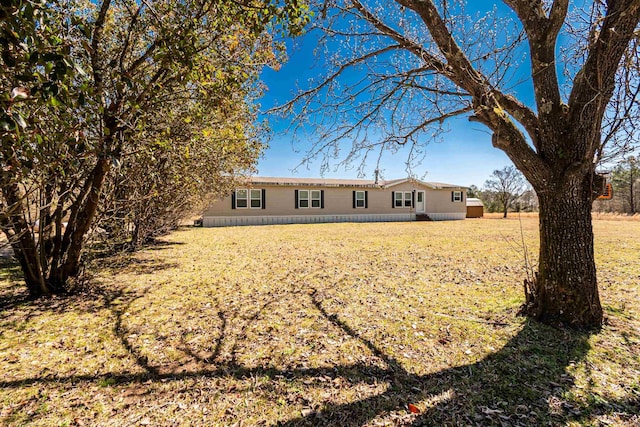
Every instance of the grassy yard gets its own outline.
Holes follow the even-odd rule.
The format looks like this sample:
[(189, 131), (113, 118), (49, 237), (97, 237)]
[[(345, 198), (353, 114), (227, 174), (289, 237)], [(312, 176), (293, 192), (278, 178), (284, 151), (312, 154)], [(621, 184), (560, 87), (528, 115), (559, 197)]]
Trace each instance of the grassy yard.
[(515, 315), (523, 299), (522, 281), (525, 276), (522, 239), (534, 257), (538, 250), (536, 218), (383, 224), (329, 224), (181, 230), (166, 238), (164, 243), (130, 256), (104, 260), (88, 295), (26, 302), (15, 267), (5, 264), (0, 271), (0, 425), (136, 426), (140, 425), (281, 426), (538, 425), (640, 425), (640, 222), (597, 220), (594, 224), (601, 296), (607, 323), (597, 335), (548, 328)]

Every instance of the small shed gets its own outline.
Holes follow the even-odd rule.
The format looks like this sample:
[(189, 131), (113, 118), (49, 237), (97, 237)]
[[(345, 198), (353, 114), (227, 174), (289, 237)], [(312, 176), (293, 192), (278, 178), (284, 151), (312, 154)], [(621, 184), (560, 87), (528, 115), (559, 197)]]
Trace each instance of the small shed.
[(482, 201), (476, 198), (467, 198), (466, 203), (466, 218), (479, 218), (483, 217), (483, 211), (484, 207)]

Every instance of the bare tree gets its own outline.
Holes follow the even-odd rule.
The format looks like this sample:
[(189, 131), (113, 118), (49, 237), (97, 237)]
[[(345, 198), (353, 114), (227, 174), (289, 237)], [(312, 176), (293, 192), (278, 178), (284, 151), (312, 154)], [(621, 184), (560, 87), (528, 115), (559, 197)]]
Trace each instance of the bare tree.
[(531, 187), (527, 185), (527, 187), (520, 196), (516, 202), (519, 206), (520, 210), (528, 212), (537, 212), (539, 208), (538, 207), (538, 200), (537, 196), (534, 191)]
[(321, 80), (297, 95), (282, 111), (293, 112), (307, 128), (312, 125), (318, 136), (309, 155), (335, 154), (345, 140), (354, 141), (346, 162), (360, 155), (363, 161), (385, 149), (395, 149), (402, 145), (410, 147), (410, 160), (419, 158), (427, 141), (438, 137), (447, 119), (462, 115), (482, 124), (491, 132), (493, 146), (504, 151), (535, 189), (540, 203), (540, 238), (539, 271), (534, 281), (525, 281), (526, 303), (522, 311), (546, 323), (590, 327), (601, 325), (602, 313), (597, 286), (591, 218), (592, 203), (602, 185), (602, 177), (595, 173), (596, 164), (614, 151), (627, 150), (636, 132), (633, 118), (638, 116), (638, 74), (640, 0), (611, 0), (574, 4), (568, 0), (505, 0), (506, 12), (492, 4), (473, 2), (473, 7), (494, 7), (485, 13), (469, 11), (467, 1), (402, 0), (389, 1), (328, 0), (321, 3), (319, 25), (328, 35), (325, 46), (333, 67)]
[(484, 185), (485, 189), (494, 192), (501, 206), (503, 214), (503, 218), (507, 218), (507, 214), (508, 210), (516, 199), (520, 196), (523, 191), (524, 183), (524, 176), (513, 166), (507, 166), (500, 170), (494, 170), (490, 179), (486, 181)]

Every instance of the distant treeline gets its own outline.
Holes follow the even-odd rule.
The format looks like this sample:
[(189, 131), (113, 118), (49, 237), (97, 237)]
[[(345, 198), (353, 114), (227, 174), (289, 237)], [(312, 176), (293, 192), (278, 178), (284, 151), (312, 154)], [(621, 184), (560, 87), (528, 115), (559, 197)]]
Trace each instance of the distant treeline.
[[(479, 198), (483, 203), (486, 212), (492, 213), (497, 212), (504, 212), (506, 200), (508, 212), (537, 212), (539, 208), (538, 199), (535, 193), (526, 183), (523, 179), (515, 174), (507, 174), (513, 168), (506, 168), (500, 171), (494, 171), (490, 179), (486, 181), (482, 189), (474, 185), (469, 188), (468, 197)], [(626, 214), (632, 215), (640, 212), (640, 161), (635, 157), (627, 157), (616, 165), (607, 175), (608, 182), (613, 186), (613, 199), (599, 199), (594, 202), (593, 209), (596, 212)], [(508, 175), (508, 179), (503, 178)]]
[(594, 204), (594, 211), (599, 212), (609, 212), (634, 215), (640, 211), (640, 161), (635, 157), (628, 157), (617, 165), (612, 171), (609, 178), (613, 188), (613, 198), (610, 200), (597, 200)]

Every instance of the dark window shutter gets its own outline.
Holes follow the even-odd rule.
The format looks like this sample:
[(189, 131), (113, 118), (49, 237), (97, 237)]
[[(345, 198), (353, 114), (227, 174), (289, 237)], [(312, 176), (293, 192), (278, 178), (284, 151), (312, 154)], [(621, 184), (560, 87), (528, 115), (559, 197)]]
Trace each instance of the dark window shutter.
[(454, 202), (454, 193), (452, 190), (451, 195), (451, 201)]
[(266, 209), (266, 189), (262, 189), (262, 209)]
[(236, 209), (236, 195), (235, 191), (233, 191), (231, 197), (231, 209)]
[(463, 191), (461, 191), (461, 202), (464, 202), (464, 197), (465, 195)]
[(295, 190), (295, 209), (298, 209), (299, 207), (299, 197), (298, 195), (299, 191), (297, 190)]
[(416, 192), (414, 189), (412, 192), (411, 207), (413, 208), (415, 205), (415, 196)]
[(368, 208), (368, 191), (365, 191), (365, 208)]
[(395, 192), (392, 191), (391, 193), (392, 197), (392, 208), (395, 208)]
[(321, 208), (324, 209), (324, 190), (321, 190)]
[(352, 196), (353, 208), (355, 209), (357, 207), (356, 202), (356, 192), (354, 189)]

